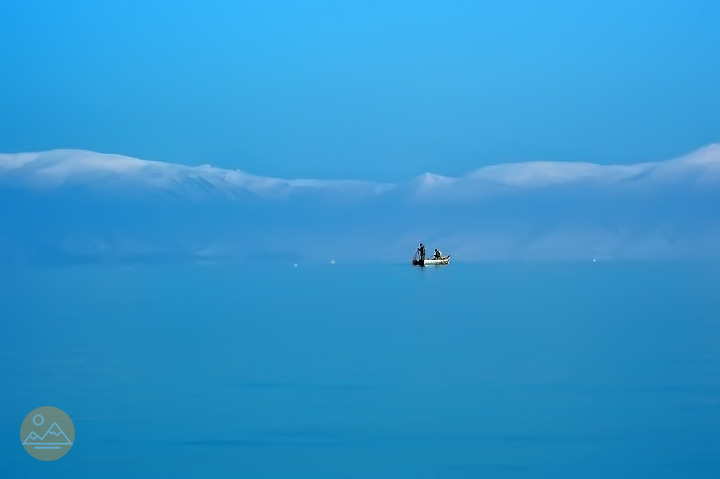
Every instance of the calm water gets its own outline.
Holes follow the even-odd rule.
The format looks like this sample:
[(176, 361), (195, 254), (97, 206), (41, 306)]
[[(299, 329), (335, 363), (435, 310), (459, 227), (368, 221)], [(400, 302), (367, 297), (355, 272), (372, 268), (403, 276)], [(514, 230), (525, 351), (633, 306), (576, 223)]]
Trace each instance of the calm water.
[[(90, 267), (10, 270), (0, 272), (0, 477), (84, 478), (171, 477), (253, 478), (326, 477), (481, 478), (510, 477), (569, 478), (720, 478), (720, 266), (623, 263), (455, 265), (442, 268), (415, 269), (408, 265), (286, 265)], [(64, 409), (74, 421), (77, 436), (72, 451), (56, 462), (40, 462), (29, 456), (20, 444), (20, 423), (32, 409), (48, 405)]]

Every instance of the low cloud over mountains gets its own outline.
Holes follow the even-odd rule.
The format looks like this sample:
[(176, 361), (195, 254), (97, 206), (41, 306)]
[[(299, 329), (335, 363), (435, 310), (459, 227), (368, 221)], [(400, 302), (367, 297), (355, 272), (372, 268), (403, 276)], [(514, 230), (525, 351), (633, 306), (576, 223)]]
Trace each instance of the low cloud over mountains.
[(289, 261), (409, 261), (419, 240), (453, 255), (458, 261), (524, 259), (720, 258), (720, 145), (710, 145), (677, 159), (628, 165), (601, 165), (586, 163), (534, 162), (488, 166), (455, 178), (428, 173), (397, 184), (350, 181), (269, 178), (206, 165), (194, 167), (77, 150), (64, 150), (0, 155), (0, 259), (4, 262), (59, 262), (121, 260), (172, 260), (236, 258)]

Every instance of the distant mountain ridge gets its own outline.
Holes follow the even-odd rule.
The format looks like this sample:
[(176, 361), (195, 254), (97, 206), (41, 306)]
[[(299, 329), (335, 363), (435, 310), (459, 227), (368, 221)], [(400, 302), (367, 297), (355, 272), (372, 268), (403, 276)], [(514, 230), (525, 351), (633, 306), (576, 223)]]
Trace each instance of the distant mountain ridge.
[[(400, 186), (396, 183), (380, 183), (352, 180), (285, 179), (259, 176), (236, 170), (213, 167), (208, 164), (189, 166), (141, 159), (120, 155), (99, 153), (83, 150), (53, 150), (44, 152), (0, 154), (0, 182), (18, 181), (27, 185), (44, 186), (60, 186), (69, 182), (111, 180), (120, 178), (160, 188), (178, 187), (184, 179), (205, 181), (219, 190), (246, 189), (257, 194), (265, 192), (286, 192), (296, 189), (310, 189), (363, 187), (374, 193), (386, 192)], [(478, 180), (519, 187), (539, 187), (568, 182), (590, 180), (609, 182), (627, 180), (645, 174), (671, 174), (691, 170), (718, 173), (720, 166), (720, 144), (711, 144), (682, 157), (670, 160), (623, 165), (604, 165), (582, 162), (561, 162), (541, 161), (499, 164), (483, 167), (457, 178), (426, 172), (408, 181), (424, 188), (450, 185), (459, 181)]]
[(286, 179), (265, 177), (208, 165), (188, 166), (80, 150), (58, 150), (30, 153), (0, 154), (0, 202), (9, 206), (0, 210), (0, 259), (4, 262), (43, 262), (222, 259), (238, 258), (285, 261), (367, 260), (406, 261), (420, 240), (464, 260), (631, 258), (719, 258), (720, 250), (720, 145), (713, 144), (676, 159), (627, 165), (604, 165), (574, 162), (526, 162), (487, 166), (455, 178), (428, 173), (397, 183), (344, 180)]

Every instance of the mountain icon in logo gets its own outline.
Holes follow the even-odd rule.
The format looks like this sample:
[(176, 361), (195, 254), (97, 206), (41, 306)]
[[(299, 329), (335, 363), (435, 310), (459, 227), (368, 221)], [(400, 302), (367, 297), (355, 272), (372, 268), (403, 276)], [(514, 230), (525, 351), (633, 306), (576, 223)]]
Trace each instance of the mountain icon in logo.
[(57, 408), (49, 406), (45, 406), (36, 409), (27, 415), (21, 426), (20, 437), (22, 445), (31, 456), (42, 461), (53, 461), (65, 456), (73, 446), (75, 438), (75, 430), (73, 422), (65, 412)]
[(58, 424), (55, 421), (50, 428), (41, 436), (34, 431), (31, 432), (23, 443), (23, 445), (43, 446), (47, 446), (54, 445), (52, 446), (72, 445), (72, 443), (65, 434)]

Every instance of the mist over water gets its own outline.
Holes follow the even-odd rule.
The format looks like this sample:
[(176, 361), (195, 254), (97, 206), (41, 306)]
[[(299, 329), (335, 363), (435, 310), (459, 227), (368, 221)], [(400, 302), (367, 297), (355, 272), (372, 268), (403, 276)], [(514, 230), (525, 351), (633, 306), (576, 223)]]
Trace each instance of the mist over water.
[[(242, 263), (171, 266), (127, 265), (42, 268), (4, 268), (0, 273), (0, 380), (3, 386), (0, 414), (0, 476), (5, 477), (360, 477), (707, 478), (720, 476), (720, 300), (717, 294), (720, 272), (718, 263), (604, 262), (450, 264), (446, 267), (416, 269), (407, 264), (343, 264)], [(58, 461), (43, 463), (27, 455), (19, 441), (20, 424), (31, 409), (53, 405), (70, 414), (77, 433), (72, 451)]]
[(0, 231), (0, 265), (45, 265), (139, 261), (162, 262), (241, 259), (307, 261), (351, 260), (361, 255), (364, 260), (393, 261), (420, 241), (432, 241), (464, 260), (588, 260), (594, 257), (616, 260), (657, 260), (720, 259), (720, 144), (711, 144), (678, 158), (630, 165), (603, 165), (574, 162), (536, 162), (495, 164), (455, 178), (426, 174), (395, 184), (350, 181), (290, 180), (249, 175), (240, 171), (205, 166), (193, 167), (79, 150), (60, 150), (23, 154), (0, 154), (0, 203), (23, 206), (0, 209), (0, 223), (9, 225)]

